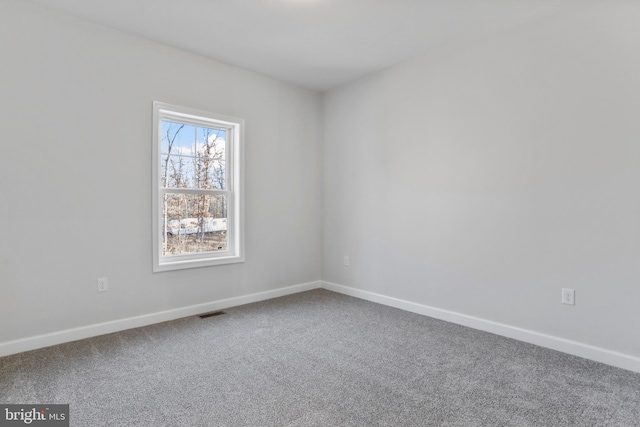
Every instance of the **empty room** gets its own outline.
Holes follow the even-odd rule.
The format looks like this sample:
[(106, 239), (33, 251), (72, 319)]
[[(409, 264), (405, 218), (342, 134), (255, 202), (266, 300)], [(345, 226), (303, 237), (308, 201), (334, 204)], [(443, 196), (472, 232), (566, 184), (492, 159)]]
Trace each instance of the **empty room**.
[(0, 426), (625, 426), (640, 425), (640, 1), (624, 0), (0, 0)]

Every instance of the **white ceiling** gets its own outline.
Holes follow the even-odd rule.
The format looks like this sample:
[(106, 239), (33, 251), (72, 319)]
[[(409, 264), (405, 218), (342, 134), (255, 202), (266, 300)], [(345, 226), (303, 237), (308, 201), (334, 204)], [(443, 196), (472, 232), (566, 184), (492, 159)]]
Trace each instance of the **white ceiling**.
[(569, 12), (600, 0), (30, 0), (42, 5), (76, 15), (98, 23), (279, 79), (316, 90), (325, 90), (438, 48), (503, 31), (535, 20)]

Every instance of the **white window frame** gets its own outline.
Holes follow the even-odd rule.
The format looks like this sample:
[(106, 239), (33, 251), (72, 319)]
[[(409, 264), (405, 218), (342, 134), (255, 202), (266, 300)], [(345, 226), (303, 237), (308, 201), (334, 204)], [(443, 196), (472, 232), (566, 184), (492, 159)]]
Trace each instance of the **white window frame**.
[[(152, 216), (153, 238), (153, 272), (158, 272), (245, 262), (244, 253), (243, 168), (244, 119), (221, 115), (205, 111), (154, 101), (153, 106)], [(201, 190), (195, 189), (165, 189), (162, 185), (161, 154), (161, 123), (164, 120), (204, 127), (212, 127), (225, 130), (227, 134), (226, 141), (225, 159), (227, 166), (227, 189), (218, 192), (228, 195), (227, 234), (228, 250), (168, 256), (162, 255), (163, 209), (164, 193), (200, 194)]]

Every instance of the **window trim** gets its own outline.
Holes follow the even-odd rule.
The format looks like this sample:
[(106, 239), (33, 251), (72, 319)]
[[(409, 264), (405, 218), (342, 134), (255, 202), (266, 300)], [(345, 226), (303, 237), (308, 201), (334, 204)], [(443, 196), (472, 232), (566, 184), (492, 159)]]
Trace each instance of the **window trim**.
[[(221, 265), (244, 262), (244, 181), (243, 177), (244, 163), (243, 149), (244, 133), (244, 119), (222, 115), (201, 110), (153, 101), (152, 168), (152, 216), (153, 272), (158, 272)], [(165, 189), (162, 185), (160, 124), (163, 119), (204, 127), (208, 126), (226, 129), (228, 133), (225, 152), (228, 169), (227, 189), (221, 192), (229, 195), (229, 208), (227, 218), (227, 226), (228, 250), (222, 253), (209, 252), (169, 256), (162, 256), (162, 244), (163, 210), (162, 195), (167, 192), (190, 193), (199, 193), (198, 189), (182, 189), (175, 191)]]

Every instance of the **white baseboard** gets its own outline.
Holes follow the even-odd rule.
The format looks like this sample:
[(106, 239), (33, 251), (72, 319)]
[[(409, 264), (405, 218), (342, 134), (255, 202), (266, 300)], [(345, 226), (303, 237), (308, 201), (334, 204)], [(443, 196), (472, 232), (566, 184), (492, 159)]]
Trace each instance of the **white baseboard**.
[(11, 341), (0, 343), (0, 357), (50, 346), (162, 322), (241, 305), (270, 299), (314, 289), (321, 288), (415, 313), (507, 337), (603, 363), (617, 367), (640, 373), (640, 358), (610, 350), (500, 323), (455, 312), (429, 306), (329, 282), (316, 281), (272, 290), (165, 311), (92, 325)]
[(499, 335), (577, 356), (621, 368), (640, 373), (640, 358), (574, 341), (512, 326), (488, 320), (395, 298), (328, 282), (322, 282), (322, 287), (328, 290), (412, 312)]
[(322, 282), (316, 281), (272, 290), (180, 308), (97, 324), (90, 325), (62, 331), (0, 343), (0, 357), (82, 339), (144, 326), (185, 317), (192, 316), (211, 311), (219, 310), (241, 305), (270, 299), (319, 288)]

